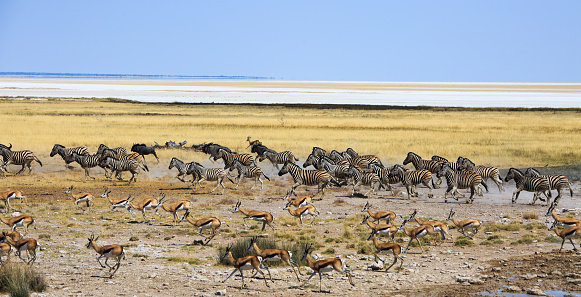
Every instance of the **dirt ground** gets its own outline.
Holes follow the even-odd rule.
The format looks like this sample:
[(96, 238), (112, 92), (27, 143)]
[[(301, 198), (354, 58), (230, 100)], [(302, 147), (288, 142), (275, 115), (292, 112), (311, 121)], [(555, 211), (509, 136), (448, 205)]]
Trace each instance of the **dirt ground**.
[[(137, 182), (129, 186), (124, 182), (105, 180), (101, 169), (93, 169), (92, 174), (97, 177), (96, 181), (83, 182), (83, 172), (78, 168), (66, 169), (61, 159), (47, 159), (43, 168), (35, 167), (31, 176), (10, 176), (0, 181), (3, 189), (20, 189), (28, 196), (26, 205), (14, 200), (13, 205), (24, 214), (35, 216), (38, 229), (30, 229), (27, 237), (37, 238), (41, 246), (35, 267), (46, 276), (50, 288), (39, 296), (201, 296), (224, 295), (311, 296), (318, 295), (319, 279), (315, 275), (305, 287), (300, 287), (310, 273), (310, 269), (303, 266), (300, 284), (286, 266), (272, 267), (273, 281), (268, 289), (261, 278), (247, 278), (247, 288), (241, 288), (241, 277), (237, 275), (222, 283), (234, 268), (217, 265), (217, 247), (254, 234), (272, 236), (273, 231), (242, 227), (242, 214), (231, 212), (235, 203), (240, 199), (243, 208), (270, 211), (275, 217), (276, 233), (308, 234), (325, 246), (312, 253), (327, 258), (340, 256), (352, 272), (356, 286), (349, 285), (346, 277), (335, 272), (323, 276), (323, 288), (328, 296), (365, 296), (382, 295), (427, 296), (496, 295), (510, 290), (520, 294), (544, 291), (553, 296), (560, 292), (581, 293), (581, 254), (572, 252), (571, 244), (565, 243), (564, 252), (558, 253), (560, 243), (545, 240), (553, 233), (546, 230), (553, 219), (544, 216), (547, 208), (544, 204), (528, 205), (533, 193), (523, 193), (515, 206), (510, 203), (514, 182), (509, 182), (502, 193), (490, 182), (490, 192), (476, 198), (474, 204), (464, 204), (465, 199), (443, 203), (444, 188), (434, 190), (435, 198), (427, 199), (427, 188), (419, 188), (420, 197), (408, 200), (401, 186), (396, 196), (384, 190), (369, 198), (348, 197), (352, 188), (331, 188), (321, 201), (313, 202), (321, 213), (312, 227), (289, 224), (295, 220), (284, 210), (282, 198), (291, 184), (290, 176), (279, 177), (269, 164), (260, 164), (272, 181), (266, 181), (264, 190), (250, 190), (253, 181), (244, 180), (237, 191), (229, 181), (224, 195), (210, 194), (215, 183), (205, 182), (205, 188), (192, 192), (191, 188), (176, 179), (177, 171), (167, 169), (169, 160), (149, 161), (151, 171), (141, 173)], [(414, 210), (418, 210), (418, 217), (445, 220), (452, 207), (458, 219), (477, 218), (484, 224), (471, 246), (455, 246), (451, 239), (438, 245), (426, 245), (423, 254), (418, 247), (412, 247), (405, 253), (403, 269), (398, 271), (394, 266), (389, 272), (370, 270), (374, 255), (357, 253), (357, 244), (368, 230), (358, 225), (363, 216), (361, 209), (368, 200), (373, 206), (372, 211), (390, 210), (407, 217)], [(223, 221), (221, 231), (208, 246), (190, 245), (201, 237), (192, 232), (192, 226), (184, 222), (174, 227), (171, 215), (160, 209), (157, 215), (151, 210), (147, 213), (149, 221), (143, 224), (141, 214), (132, 215), (124, 209), (111, 210), (108, 202), (100, 196), (107, 187), (112, 198), (136, 197), (136, 201), (164, 193), (170, 201), (185, 199), (193, 201), (192, 217), (216, 216)], [(97, 253), (85, 247), (90, 233), (100, 236), (98, 244), (121, 244), (125, 246), (126, 257), (114, 278), (108, 278), (108, 269), (102, 269), (96, 261)], [(89, 192), (95, 196), (95, 206), (89, 211), (83, 211), (75, 207), (64, 192), (71, 183), (75, 185), (73, 192)], [(484, 232), (486, 225), (496, 223), (508, 224), (513, 221), (545, 224), (547, 228)], [(579, 202), (580, 184), (573, 183), (574, 197), (567, 195), (561, 200), (558, 210), (573, 210), (577, 219), (581, 217)], [(352, 242), (326, 242), (327, 238), (339, 238), (347, 229), (356, 235)], [(490, 245), (480, 244), (494, 234), (503, 240)], [(313, 194), (316, 188), (300, 186), (298, 194)], [(531, 243), (514, 243), (525, 235), (535, 235)], [(522, 217), (526, 213), (535, 213), (539, 218), (526, 220)], [(326, 247), (335, 248), (335, 254), (324, 254)], [(450, 232), (456, 240), (460, 235), (456, 228)], [(388, 262), (392, 262), (392, 255), (381, 255)], [(396, 220), (398, 227), (402, 220), (399, 216)], [(10, 166), (11, 173), (18, 168)], [(21, 261), (13, 256), (11, 261)]]

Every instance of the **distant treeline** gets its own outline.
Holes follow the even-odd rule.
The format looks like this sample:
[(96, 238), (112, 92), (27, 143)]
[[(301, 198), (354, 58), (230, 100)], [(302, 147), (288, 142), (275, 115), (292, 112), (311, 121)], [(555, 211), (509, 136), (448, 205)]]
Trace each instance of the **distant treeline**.
[(222, 79), (226, 80), (230, 79), (241, 80), (256, 80), (275, 79), (271, 77), (245, 76), (197, 76), (175, 75), (153, 75), (131, 74), (102, 74), (80, 73), (55, 73), (33, 72), (0, 72), (0, 77), (21, 78), (68, 78), (91, 79)]

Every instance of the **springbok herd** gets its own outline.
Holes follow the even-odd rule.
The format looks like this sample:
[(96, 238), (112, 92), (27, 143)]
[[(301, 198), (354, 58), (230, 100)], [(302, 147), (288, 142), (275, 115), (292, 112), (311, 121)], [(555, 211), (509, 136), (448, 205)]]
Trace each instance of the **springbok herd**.
[[(505, 190), (502, 182), (515, 181), (517, 187), (512, 196), (512, 203), (516, 203), (521, 191), (533, 192), (532, 205), (539, 199), (546, 202), (549, 207), (546, 215), (551, 215), (555, 220), (550, 229), (562, 238), (561, 249), (567, 238), (577, 251), (572, 239), (573, 235), (581, 235), (581, 220), (559, 216), (554, 210), (558, 204), (563, 190), (568, 188), (572, 197), (573, 191), (567, 178), (562, 175), (543, 175), (535, 168), (528, 168), (525, 173), (515, 168), (510, 168), (503, 180), (497, 167), (477, 165), (467, 158), (459, 156), (455, 163), (438, 156), (425, 159), (410, 151), (402, 163), (386, 167), (376, 155), (360, 155), (351, 148), (343, 152), (315, 147), (300, 167), (297, 163), (299, 159), (290, 151), (278, 152), (248, 137), (248, 147), (251, 153), (237, 153), (226, 147), (212, 143), (194, 144), (190, 149), (207, 154), (212, 162), (222, 159), (224, 167), (207, 168), (196, 161), (186, 163), (174, 157), (169, 164), (169, 170), (176, 168), (178, 172), (177, 178), (184, 183), (191, 174), (191, 186), (196, 192), (196, 184), (202, 189), (202, 181), (216, 181), (216, 186), (211, 193), (221, 187), (221, 195), (226, 190), (225, 179), (233, 183), (236, 190), (244, 177), (254, 179), (253, 189), (260, 183), (260, 190), (264, 187), (263, 177), (270, 181), (272, 177), (267, 177), (257, 163), (268, 159), (278, 171), (279, 177), (289, 173), (294, 182), (283, 198), (286, 202), (284, 208), (290, 215), (299, 219), (302, 227), (304, 218), (311, 217), (311, 226), (320, 213), (313, 202), (324, 197), (325, 189), (329, 187), (350, 187), (351, 195), (367, 196), (377, 193), (382, 188), (395, 194), (394, 185), (400, 184), (406, 188), (408, 199), (419, 196), (418, 185), (422, 184), (428, 189), (427, 198), (433, 198), (432, 190), (439, 187), (445, 178), (447, 187), (443, 198), (447, 203), (449, 193), (456, 201), (461, 189), (470, 189), (470, 196), (465, 203), (473, 203), (475, 196), (484, 196), (484, 190), (488, 191), (487, 181), (492, 180), (501, 192)], [(370, 203), (366, 203), (362, 210), (364, 216), (361, 224), (371, 228), (369, 239), (375, 246), (375, 261), (386, 262), (378, 255), (382, 253), (394, 254), (393, 262), (384, 270), (389, 270), (400, 259), (400, 269), (404, 263), (400, 253), (406, 252), (414, 240), (424, 252), (419, 239), (427, 235), (439, 235), (442, 239), (453, 238), (446, 223), (438, 221), (420, 220), (415, 210), (408, 217), (400, 216), (404, 220), (398, 228), (395, 224), (396, 213), (386, 210), (372, 212)], [(50, 153), (51, 157), (58, 155), (68, 164), (76, 161), (84, 170), (86, 182), (88, 178), (94, 179), (89, 170), (94, 167), (101, 167), (110, 181), (115, 171), (115, 178), (123, 181), (122, 172), (129, 171), (132, 175), (128, 182), (135, 182), (141, 170), (149, 171), (144, 156), (153, 154), (159, 162), (155, 149), (165, 147), (134, 144), (129, 154), (124, 147), (110, 148), (101, 143), (96, 154), (91, 155), (87, 147), (67, 148), (56, 143)], [(192, 202), (188, 200), (181, 200), (171, 203), (165, 202), (165, 195), (149, 198), (136, 202), (131, 198), (110, 198), (108, 188), (101, 196), (109, 201), (112, 209), (124, 208), (132, 214), (137, 210), (142, 213), (143, 221), (147, 221), (146, 210), (151, 209), (157, 211), (160, 207), (173, 215), (173, 225), (187, 220), (205, 239), (202, 244), (207, 245), (223, 223), (216, 217), (193, 219), (189, 216)], [(14, 249), (17, 256), (30, 265), (34, 264), (38, 242), (32, 238), (25, 238), (30, 224), (36, 227), (34, 218), (28, 215), (20, 215), (9, 218), (0, 217), (1, 221), (11, 227), (11, 231), (3, 232), (0, 238), (0, 261)], [(263, 265), (265, 261), (283, 261), (291, 268), (300, 282), (300, 268), (296, 261), (291, 260), (292, 252), (284, 249), (260, 249), (257, 238), (253, 238), (247, 250), (255, 250), (256, 256), (234, 258), (229, 245), (223, 258), (229, 260), (235, 269), (224, 281), (238, 271), (242, 277), (242, 285), (245, 286), (243, 270), (254, 270), (263, 276), (265, 284), (269, 286), (263, 270), (270, 272), (267, 266)], [(303, 286), (317, 273), (322, 291), (322, 273), (335, 270), (346, 275), (351, 285), (355, 285), (350, 273), (339, 258), (315, 260), (310, 254), (314, 248), (310, 245), (305, 245), (301, 261), (306, 261), (313, 272)], [(93, 248), (100, 256), (96, 259), (103, 268), (108, 267), (111, 278), (119, 268), (125, 254), (122, 246), (115, 244), (100, 247), (96, 242), (99, 237), (92, 235), (88, 239), (87, 248)], [(16, 176), (27, 167), (30, 175), (32, 162), (42, 163), (31, 150), (14, 151), (12, 147), (0, 144), (0, 170), (5, 178), (9, 165), (22, 165)], [(268, 226), (275, 231), (273, 215), (266, 211), (241, 208), (242, 202), (238, 200), (232, 212), (243, 214), (243, 225), (247, 226), (247, 219), (262, 222), (262, 232)], [(474, 237), (482, 223), (476, 219), (457, 220), (452, 209), (447, 218), (463, 236)], [(91, 193), (75, 193), (71, 185), (65, 190), (77, 207), (87, 211), (95, 203)], [(7, 212), (12, 208), (10, 199), (26, 199), (21, 190), (10, 190), (0, 193), (0, 197)], [(300, 185), (317, 187), (317, 192), (311, 196), (298, 196), (295, 191)], [(410, 237), (405, 250), (395, 241), (394, 236), (399, 231)], [(406, 224), (414, 220), (419, 226), (412, 229), (407, 229)], [(370, 188), (365, 194), (356, 194), (363, 185)], [(388, 242), (383, 242), (377, 237), (387, 235)], [(552, 200), (551, 190), (557, 190), (557, 196)], [(16, 227), (23, 227), (24, 235), (16, 231)], [(211, 229), (209, 236), (201, 233), (206, 229)], [(116, 262), (112, 266), (107, 262), (111, 258)], [(414, 170), (404, 167), (411, 162)], [(26, 260), (22, 254), (23, 250), (28, 252)], [(565, 226), (561, 230), (556, 226)], [(304, 169), (311, 166), (315, 169)]]

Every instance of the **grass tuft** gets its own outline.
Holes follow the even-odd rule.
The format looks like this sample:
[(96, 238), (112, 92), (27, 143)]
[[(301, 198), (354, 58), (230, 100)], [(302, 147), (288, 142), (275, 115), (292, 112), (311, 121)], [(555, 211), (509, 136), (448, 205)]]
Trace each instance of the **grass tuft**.
[(527, 220), (538, 219), (539, 217), (536, 213), (532, 212), (528, 212), (523, 215), (523, 219)]
[(44, 276), (38, 273), (32, 268), (28, 266), (22, 266), (11, 263), (7, 263), (0, 267), (0, 291), (9, 293), (12, 296), (30, 296), (30, 292), (42, 292), (46, 290), (48, 286), (44, 277)]

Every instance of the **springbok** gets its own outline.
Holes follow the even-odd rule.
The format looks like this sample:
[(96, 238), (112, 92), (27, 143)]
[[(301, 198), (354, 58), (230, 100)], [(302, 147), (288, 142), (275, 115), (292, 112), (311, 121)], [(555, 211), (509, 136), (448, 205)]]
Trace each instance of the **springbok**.
[(240, 208), (241, 203), (242, 202), (238, 201), (235, 206), (233, 213), (240, 212), (246, 216), (243, 219), (243, 225), (247, 227), (251, 227), (246, 223), (246, 219), (254, 220), (256, 221), (260, 221), (263, 223), (261, 231), (264, 231), (265, 227), (267, 224), (275, 231), (273, 224), (274, 217), (269, 212), (254, 210), (249, 210)]
[(242, 257), (235, 259), (234, 258), (231, 252), (231, 245), (229, 245), (226, 250), (225, 254), (220, 258), (224, 259), (228, 259), (231, 264), (235, 268), (232, 272), (222, 283), (226, 282), (236, 271), (240, 272), (242, 279), (242, 288), (246, 287), (245, 286), (243, 271), (245, 270), (249, 270), (253, 269), (261, 273), (264, 279), (266, 286), (269, 287), (264, 272), (260, 269), (268, 269), (262, 265), (262, 258), (258, 256), (248, 256)]
[[(125, 254), (122, 246), (115, 244), (107, 245), (100, 248), (96, 243), (99, 237), (94, 238), (94, 234), (90, 234), (92, 235), (88, 239), (88, 243), (86, 247), (89, 249), (92, 248), (100, 255), (97, 259), (98, 263), (100, 264), (102, 268), (109, 267), (110, 278), (114, 277), (113, 276), (119, 268), (121, 264), (120, 262), (122, 258), (125, 259)], [(107, 262), (108, 258), (113, 258), (118, 262), (114, 266), (110, 266)], [(105, 256), (105, 266), (99, 260)], [(112, 273), (111, 272), (114, 269)]]
[[(6, 232), (2, 232), (3, 236), (8, 243), (15, 248), (15, 254), (22, 260), (29, 265), (32, 265), (36, 259), (36, 249), (38, 245), (37, 241), (32, 238), (22, 238), (15, 241)], [(22, 256), (21, 252), (25, 250), (28, 252), (28, 260), (25, 260)]]
[(305, 247), (304, 253), (301, 261), (307, 261), (308, 265), (313, 271), (313, 272), (305, 282), (302, 286), (305, 286), (312, 277), (316, 274), (318, 274), (320, 278), (320, 292), (322, 292), (322, 273), (329, 272), (334, 270), (346, 274), (351, 285), (355, 287), (351, 274), (347, 269), (343, 268), (343, 264), (342, 260), (337, 258), (327, 259), (315, 261), (310, 255), (312, 251), (312, 245), (308, 243)]

